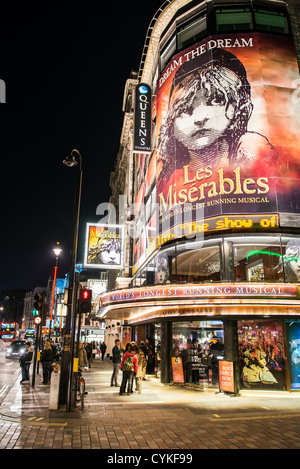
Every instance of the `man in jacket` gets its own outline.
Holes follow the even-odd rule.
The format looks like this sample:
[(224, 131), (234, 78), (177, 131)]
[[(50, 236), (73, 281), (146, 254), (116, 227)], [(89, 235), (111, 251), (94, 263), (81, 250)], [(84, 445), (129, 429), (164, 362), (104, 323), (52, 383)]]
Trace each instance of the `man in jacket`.
[(112, 350), (113, 374), (112, 372), (111, 381), (111, 386), (115, 386), (118, 387), (118, 376), (120, 368), (121, 360), (120, 342), (120, 341), (121, 340), (117, 339), (115, 341), (115, 345)]
[(20, 364), (22, 371), (22, 379), (20, 382), (21, 384), (27, 382), (29, 382), (29, 370), (33, 355), (33, 349), (30, 342), (26, 342), (25, 349), (21, 356), (20, 357)]
[(100, 346), (102, 357), (102, 361), (104, 360), (105, 354), (107, 347), (105, 343), (103, 341)]

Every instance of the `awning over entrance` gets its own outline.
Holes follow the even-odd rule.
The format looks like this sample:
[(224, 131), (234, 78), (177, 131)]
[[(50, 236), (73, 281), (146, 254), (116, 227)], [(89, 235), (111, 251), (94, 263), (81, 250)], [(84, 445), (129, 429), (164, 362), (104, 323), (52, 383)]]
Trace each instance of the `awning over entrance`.
[(115, 319), (120, 318), (127, 320), (128, 324), (138, 324), (165, 319), (200, 316), (209, 317), (246, 317), (254, 316), (267, 317), (272, 316), (291, 317), (300, 316), (300, 287), (295, 284), (269, 284), (261, 283), (253, 284), (229, 283), (220, 284), (161, 285), (114, 291), (103, 295), (101, 303), (100, 318)]

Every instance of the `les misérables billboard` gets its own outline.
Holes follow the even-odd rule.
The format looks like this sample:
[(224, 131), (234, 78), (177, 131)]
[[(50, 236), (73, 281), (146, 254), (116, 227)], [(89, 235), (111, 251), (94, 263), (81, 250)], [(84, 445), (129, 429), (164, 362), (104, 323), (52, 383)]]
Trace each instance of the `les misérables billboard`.
[(86, 231), (86, 240), (84, 260), (84, 267), (107, 269), (119, 269), (123, 267), (123, 225), (109, 225), (92, 223), (88, 223)]
[(295, 96), (299, 75), (295, 52), (290, 38), (257, 33), (229, 35), (210, 37), (178, 54), (170, 62), (158, 80), (157, 91), (157, 131), (156, 154), (157, 169), (156, 176), (157, 202), (160, 206), (160, 233), (165, 232), (162, 223), (167, 219), (172, 230), (176, 224), (176, 214), (183, 211), (186, 204), (190, 204), (193, 222), (197, 222), (197, 209), (202, 209), (204, 231), (227, 228), (223, 224), (238, 215), (245, 216), (245, 221), (264, 221), (260, 225), (266, 228), (281, 225), (291, 225), (300, 220), (293, 214), (300, 214), (300, 107)]

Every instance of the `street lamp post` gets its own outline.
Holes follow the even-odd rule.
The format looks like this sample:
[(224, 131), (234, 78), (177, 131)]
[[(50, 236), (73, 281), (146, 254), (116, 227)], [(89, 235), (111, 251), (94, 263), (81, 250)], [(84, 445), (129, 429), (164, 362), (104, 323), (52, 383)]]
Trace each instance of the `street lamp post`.
[(75, 270), (77, 251), (80, 207), (82, 180), (82, 160), (80, 152), (74, 148), (69, 156), (62, 162), (67, 166), (72, 167), (78, 164), (76, 157), (77, 156), (79, 160), (79, 169), (74, 202), (73, 238), (70, 263), (69, 278), (67, 313), (65, 325), (65, 329), (64, 342), (62, 354), (61, 365), (60, 404), (66, 404), (66, 410), (71, 411), (71, 400), (69, 399), (71, 384), (72, 386), (72, 372), (73, 364), (70, 362), (73, 355), (71, 352), (71, 327), (75, 327), (76, 294), (74, 287), (75, 283)]
[(53, 315), (53, 311), (54, 299), (55, 294), (56, 280), (58, 265), (58, 258), (59, 254), (63, 251), (59, 248), (59, 242), (57, 242), (57, 247), (53, 249), (54, 254), (55, 252), (56, 258), (56, 263), (54, 269), (54, 273), (52, 289), (51, 307), (50, 312), (50, 319), (49, 336), (49, 340), (51, 336), (51, 331)]

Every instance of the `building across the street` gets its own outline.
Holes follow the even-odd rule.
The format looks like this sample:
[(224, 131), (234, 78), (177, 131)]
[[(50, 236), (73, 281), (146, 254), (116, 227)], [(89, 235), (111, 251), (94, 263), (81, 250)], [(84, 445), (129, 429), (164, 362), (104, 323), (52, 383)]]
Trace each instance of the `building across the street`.
[(138, 343), (148, 338), (153, 345), (155, 357), (147, 371), (158, 373), (164, 383), (183, 382), (237, 392), (241, 389), (300, 390), (300, 128), (299, 21), (299, 7), (296, 2), (264, 0), (206, 1), (173, 0), (165, 2), (150, 23), (138, 72), (127, 81), (123, 101), (124, 121), (119, 152), (111, 178), (112, 194), (111, 203), (116, 209), (117, 221), (111, 214), (110, 223), (124, 227), (118, 232), (100, 230), (92, 252), (94, 260), (106, 232), (105, 242), (118, 253), (118, 262), (110, 259), (108, 289), (102, 296), (98, 315), (110, 323), (120, 322), (120, 335)]

